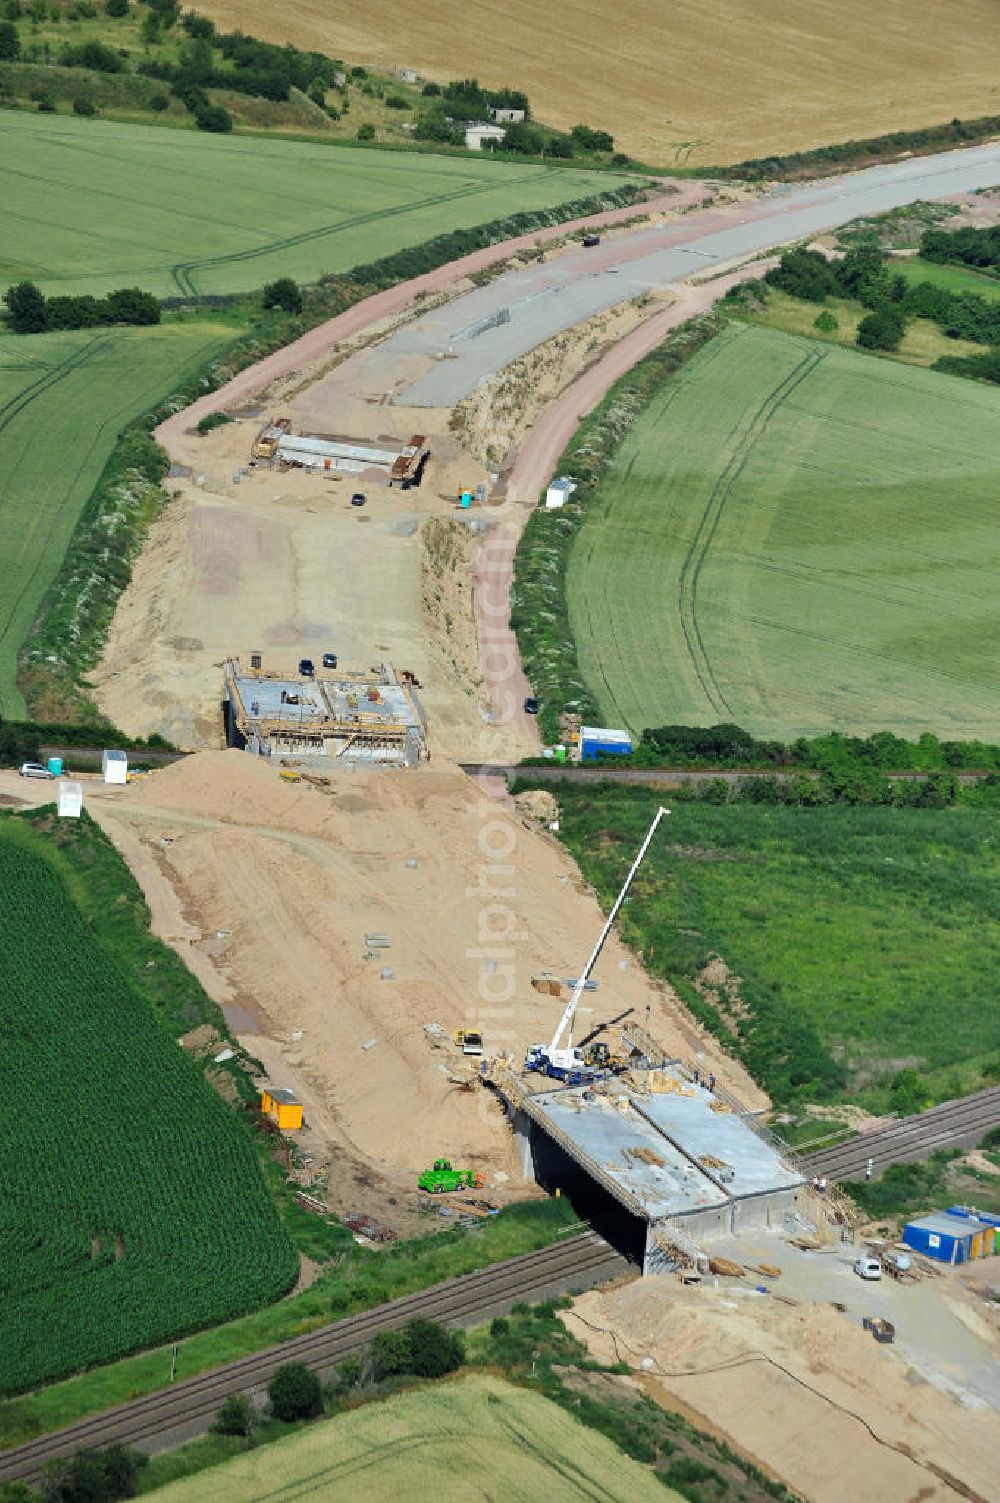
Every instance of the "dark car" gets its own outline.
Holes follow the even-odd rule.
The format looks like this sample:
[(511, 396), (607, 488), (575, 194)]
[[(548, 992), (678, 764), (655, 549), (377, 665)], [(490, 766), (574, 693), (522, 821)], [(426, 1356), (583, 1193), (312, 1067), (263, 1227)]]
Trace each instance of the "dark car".
[(325, 652), (322, 658), (322, 665), (324, 669), (336, 669), (338, 664), (337, 654), (332, 652)]
[(366, 497), (364, 493), (353, 493), (351, 500), (351, 505), (358, 507), (364, 506), (366, 503)]
[(600, 235), (593, 233), (588, 233), (583, 238), (583, 246), (588, 248), (597, 247), (600, 243)]
[(526, 697), (523, 703), (524, 712), (530, 715), (537, 715), (539, 712), (539, 700), (535, 697)]
[(314, 676), (315, 670), (313, 660), (306, 658), (299, 660), (298, 669), (300, 676), (306, 677), (310, 677)]

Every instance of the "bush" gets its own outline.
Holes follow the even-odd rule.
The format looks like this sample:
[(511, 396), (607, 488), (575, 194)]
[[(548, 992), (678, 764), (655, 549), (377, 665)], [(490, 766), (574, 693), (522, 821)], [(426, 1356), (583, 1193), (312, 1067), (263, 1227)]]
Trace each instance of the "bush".
[(296, 314), (302, 312), (303, 300), (301, 292), (294, 280), (289, 277), (284, 277), (265, 285), (262, 291), (263, 308), (280, 308), (289, 313)]
[(97, 42), (87, 42), (74, 47), (66, 48), (59, 57), (60, 64), (65, 67), (84, 68), (106, 73), (120, 73), (126, 70), (120, 55), (113, 49)]
[(290, 1363), (282, 1366), (275, 1372), (268, 1385), (268, 1392), (274, 1417), (287, 1422), (311, 1418), (321, 1413), (323, 1409), (322, 1385), (318, 1375), (302, 1363)]
[(73, 113), (78, 116), (89, 117), (94, 117), (97, 113), (97, 108), (94, 102), (89, 98), (82, 96), (77, 96), (72, 102)]
[(227, 133), (233, 130), (233, 120), (228, 111), (222, 105), (214, 105), (209, 103), (198, 107), (194, 112), (196, 126), (200, 130), (215, 133)]
[(45, 113), (53, 113), (57, 112), (55, 100), (50, 94), (42, 93), (37, 100), (37, 111)]
[(106, 0), (105, 9), (105, 14), (112, 18), (122, 18), (128, 15), (129, 7), (129, 0)]
[(838, 322), (834, 315), (826, 309), (817, 316), (814, 322), (814, 328), (823, 333), (831, 333), (836, 331), (839, 327)]
[(233, 1436), (248, 1436), (252, 1429), (252, 1413), (249, 1401), (243, 1393), (233, 1393), (226, 1398), (216, 1415), (212, 1428), (218, 1434)]
[(384, 101), (387, 108), (398, 110), (408, 110), (412, 108), (411, 102), (402, 96), (398, 95), (388, 95)]
[(464, 1359), (464, 1338), (461, 1332), (452, 1332), (436, 1322), (418, 1317), (410, 1321), (403, 1330), (378, 1332), (373, 1339), (370, 1348), (372, 1375), (377, 1382), (393, 1376), (412, 1375), (428, 1378), (438, 1378), (460, 1367)]
[(370, 122), (365, 122), (358, 127), (356, 134), (357, 141), (362, 142), (369, 142), (375, 140), (375, 126)]
[(510, 1320), (505, 1317), (499, 1316), (493, 1318), (490, 1325), (490, 1335), (494, 1338), (501, 1338), (507, 1336), (510, 1331)]
[(201, 434), (207, 433), (232, 421), (231, 415), (224, 412), (213, 412), (201, 418), (196, 426), (197, 432)]
[(139, 1472), (148, 1464), (148, 1457), (133, 1451), (123, 1445), (115, 1444), (102, 1451), (82, 1450), (69, 1460), (51, 1463), (46, 1472), (44, 1497), (47, 1503), (111, 1503), (115, 1500), (136, 1496)]
[(152, 111), (159, 113), (166, 111), (169, 107), (169, 96), (162, 92), (152, 95), (149, 101), (149, 106)]

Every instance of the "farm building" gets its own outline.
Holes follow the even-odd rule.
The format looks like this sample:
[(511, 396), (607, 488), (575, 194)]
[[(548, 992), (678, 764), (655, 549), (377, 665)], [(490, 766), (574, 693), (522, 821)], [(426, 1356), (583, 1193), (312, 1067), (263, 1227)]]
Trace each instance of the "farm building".
[(302, 1104), (290, 1089), (270, 1087), (262, 1091), (261, 1102), (261, 1112), (267, 1116), (283, 1131), (297, 1130), (302, 1127), (303, 1113)]
[(907, 1223), (903, 1231), (903, 1243), (930, 1258), (951, 1264), (961, 1264), (994, 1253), (996, 1227), (978, 1219), (973, 1213), (964, 1210), (959, 1214), (948, 1212), (934, 1213)]
[(57, 812), (60, 817), (81, 817), (83, 805), (83, 796), (82, 785), (78, 782), (60, 779), (58, 789), (58, 795)]
[(576, 488), (576, 483), (566, 477), (558, 477), (549, 484), (546, 493), (545, 503), (547, 509), (557, 509), (562, 507)]
[(490, 107), (490, 117), (497, 124), (507, 124), (524, 123), (526, 116), (525, 109), (514, 108)]
[(128, 760), (125, 751), (110, 749), (104, 749), (102, 756), (102, 772), (104, 784), (126, 784), (128, 780)]
[(397, 676), (389, 664), (364, 674), (333, 670), (293, 675), (264, 671), (259, 654), (253, 657), (249, 670), (236, 658), (226, 662), (226, 744), (258, 755), (313, 760), (376, 763), (411, 767), (421, 761), (426, 751), (422, 713), (407, 675)]
[(411, 85), (418, 83), (418, 75), (415, 70), (407, 67), (401, 67), (399, 70), (399, 76), (403, 82)]
[(631, 737), (627, 731), (618, 729), (581, 726), (579, 736), (580, 762), (597, 761), (603, 756), (626, 756), (631, 755), (633, 748)]
[(477, 123), (465, 127), (465, 144), (467, 149), (474, 150), (482, 150), (484, 142), (490, 142), (500, 145), (506, 136), (506, 131), (503, 127), (493, 124)]

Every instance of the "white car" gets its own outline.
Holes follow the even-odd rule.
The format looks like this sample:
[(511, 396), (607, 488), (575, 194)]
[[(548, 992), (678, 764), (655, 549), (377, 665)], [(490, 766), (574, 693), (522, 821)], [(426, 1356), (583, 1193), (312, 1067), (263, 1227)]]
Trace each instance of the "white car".
[(853, 1267), (855, 1274), (865, 1280), (876, 1281), (882, 1279), (882, 1268), (878, 1259), (868, 1256), (862, 1256), (855, 1261)]
[(53, 779), (55, 775), (49, 768), (39, 763), (27, 762), (21, 765), (19, 772), (20, 776), (47, 779)]

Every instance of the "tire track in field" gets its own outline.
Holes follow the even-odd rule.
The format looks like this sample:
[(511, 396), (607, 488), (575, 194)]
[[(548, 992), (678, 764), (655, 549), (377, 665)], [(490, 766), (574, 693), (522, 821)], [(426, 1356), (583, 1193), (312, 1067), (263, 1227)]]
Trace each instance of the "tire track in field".
[(705, 644), (698, 619), (698, 589), (702, 570), (727, 502), (754, 449), (783, 403), (826, 357), (827, 351), (823, 349), (808, 352), (764, 399), (753, 413), (726, 464), (714, 483), (679, 571), (677, 589), (678, 615), (692, 665), (707, 700), (716, 713), (735, 714), (720, 686)]
[[(170, 275), (183, 296), (199, 296), (193, 273), (199, 270), (249, 261), (367, 224), (493, 191), (496, 184), (482, 183), (390, 207), (385, 207), (269, 242), (265, 245), (226, 255), (174, 264), (170, 269)], [(533, 180), (534, 174), (525, 174), (511, 181), (511, 186)]]
[[(96, 355), (111, 347), (112, 341), (108, 339), (94, 338), (81, 349), (71, 353), (61, 362), (24, 388), (6, 403), (0, 405), (0, 434), (37, 398), (43, 395)], [(47, 546), (57, 519), (54, 514), (51, 525), (45, 532), (34, 569), (21, 578), (19, 587), (11, 600), (9, 608), (0, 620), (0, 643), (5, 639), (18, 609), (35, 580), (47, 553)], [(0, 719), (6, 716), (5, 698), (0, 688)]]

